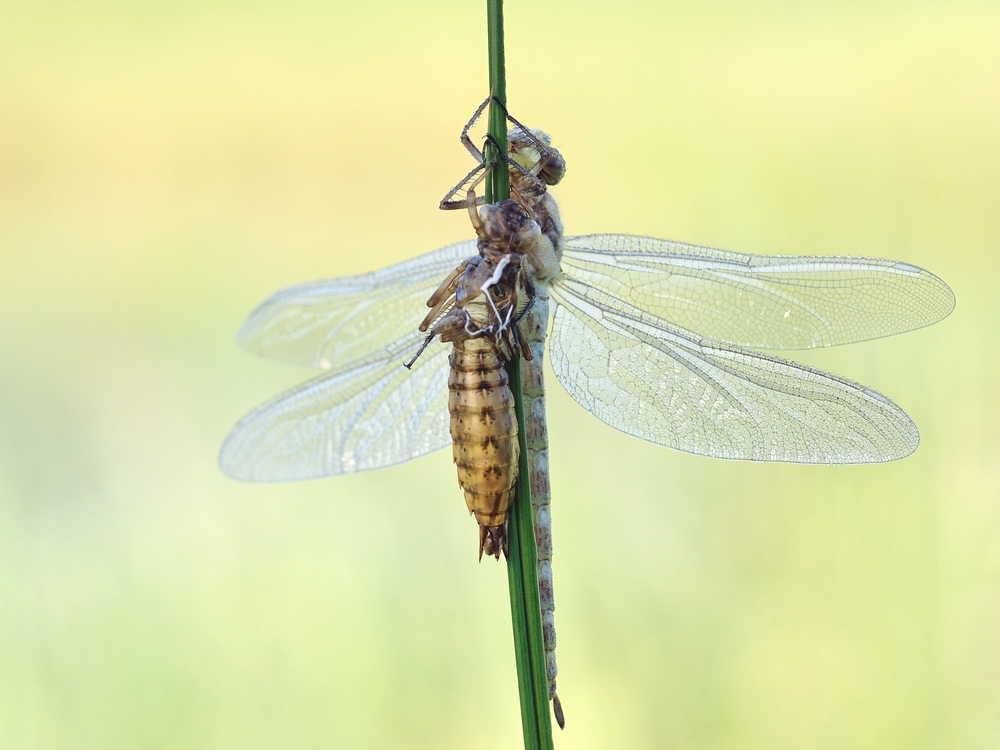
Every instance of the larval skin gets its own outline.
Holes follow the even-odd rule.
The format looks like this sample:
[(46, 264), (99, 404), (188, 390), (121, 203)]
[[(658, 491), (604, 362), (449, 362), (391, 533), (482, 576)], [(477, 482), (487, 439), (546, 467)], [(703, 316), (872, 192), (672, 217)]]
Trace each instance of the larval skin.
[(480, 553), (499, 557), (500, 551), (506, 549), (506, 525), (508, 511), (513, 501), (518, 470), (519, 451), (518, 430), (513, 398), (508, 382), (508, 376), (497, 345), (488, 338), (482, 337), (454, 342), (450, 361), (451, 369), (448, 382), (453, 456), (458, 472), (458, 480), (470, 512), (475, 515), (480, 527)]
[(540, 233), (539, 225), (520, 204), (510, 199), (475, 210), (475, 196), (470, 189), (469, 208), (478, 237), (478, 255), (463, 261), (444, 281), (427, 302), (431, 310), (419, 328), (445, 343), (453, 343), (448, 384), (449, 394), (450, 430), (458, 476), (470, 512), (476, 515), (480, 530), (480, 553), (498, 558), (506, 549), (506, 515), (513, 500), (518, 472), (518, 427), (505, 364), (520, 353), (521, 346), (517, 331), (521, 295), (523, 250), (533, 246)]

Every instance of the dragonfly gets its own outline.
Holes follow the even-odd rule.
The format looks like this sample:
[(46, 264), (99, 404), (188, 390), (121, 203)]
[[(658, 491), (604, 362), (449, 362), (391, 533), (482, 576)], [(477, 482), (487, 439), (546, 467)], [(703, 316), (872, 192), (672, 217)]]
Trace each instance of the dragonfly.
[[(575, 401), (615, 430), (680, 451), (723, 459), (811, 464), (855, 464), (893, 461), (911, 454), (920, 442), (917, 427), (903, 409), (871, 387), (765, 352), (835, 346), (893, 335), (931, 325), (950, 314), (956, 301), (948, 285), (929, 271), (901, 261), (845, 256), (754, 255), (625, 233), (563, 237), (557, 206), (545, 186), (559, 181), (566, 167), (545, 134), (518, 125), (511, 133), (512, 182), (523, 190), (522, 202), (541, 219), (540, 242), (520, 266), (536, 296), (525, 322), (532, 359), (524, 378), (533, 492), (544, 499), (534, 508), (550, 699), (555, 695), (547, 460), (544, 416), (532, 425), (533, 402), (544, 412), (541, 363), (546, 352), (557, 380)], [(477, 241), (469, 239), (368, 274), (298, 284), (278, 291), (252, 312), (238, 334), (240, 343), (256, 355), (319, 369), (322, 373), (258, 406), (238, 422), (223, 444), (218, 461), (225, 474), (244, 481), (273, 482), (312, 479), (393, 466), (450, 445), (448, 403), (449, 347), (427, 339), (421, 328), (431, 296), (458, 265), (477, 254)], [(480, 167), (487, 167), (483, 152), (472, 147)]]

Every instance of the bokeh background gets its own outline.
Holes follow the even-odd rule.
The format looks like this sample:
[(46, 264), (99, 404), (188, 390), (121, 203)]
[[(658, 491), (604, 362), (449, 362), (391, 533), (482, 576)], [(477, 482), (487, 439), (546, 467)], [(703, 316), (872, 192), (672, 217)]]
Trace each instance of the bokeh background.
[[(4, 748), (514, 748), (521, 742), (504, 565), (476, 561), (477, 528), (465, 512), (448, 450), (390, 470), (295, 485), (251, 486), (229, 481), (216, 470), (216, 452), (230, 426), (248, 409), (309, 373), (245, 355), (233, 340), (244, 315), (280, 285), (380, 268), (469, 236), (467, 218), (435, 210), (439, 197), (471, 165), (456, 136), (487, 89), (484, 2), (50, 2), (0, 4), (0, 745)], [(549, 382), (560, 691), (569, 721), (558, 748), (994, 748), (1000, 746), (1000, 405), (1000, 5), (984, 2), (510, 3), (506, 4), (509, 103), (523, 121), (549, 130), (570, 164), (559, 198), (568, 233), (632, 232), (761, 253), (856, 254), (897, 258), (929, 268), (953, 285), (959, 306), (946, 322), (905, 336), (797, 357), (875, 387), (908, 409), (923, 433), (918, 453), (893, 465), (837, 468), (732, 464), (672, 452), (614, 433)]]

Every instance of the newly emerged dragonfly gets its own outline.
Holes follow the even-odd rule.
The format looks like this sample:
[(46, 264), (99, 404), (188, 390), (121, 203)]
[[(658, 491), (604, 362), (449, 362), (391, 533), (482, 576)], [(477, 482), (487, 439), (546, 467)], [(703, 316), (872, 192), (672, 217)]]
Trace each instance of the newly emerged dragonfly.
[[(947, 284), (926, 270), (898, 261), (851, 257), (757, 256), (641, 236), (606, 234), (564, 238), (555, 203), (546, 191), (531, 191), (526, 171), (552, 185), (566, 168), (541, 133), (520, 127), (511, 133), (512, 154), (523, 167), (511, 173), (543, 228), (540, 240), (521, 266), (538, 300), (527, 320), (536, 373), (525, 376), (526, 400), (541, 395), (541, 355), (545, 340), (555, 375), (570, 396), (605, 423), (625, 433), (686, 452), (729, 459), (820, 464), (874, 463), (904, 458), (918, 447), (918, 429), (902, 409), (877, 391), (844, 378), (756, 350), (804, 349), (857, 342), (921, 328), (948, 316), (956, 302)], [(239, 333), (239, 340), (252, 353), (325, 371), (253, 410), (235, 426), (221, 449), (220, 466), (230, 477), (250, 481), (287, 481), (317, 478), (394, 465), (449, 446), (448, 384), (450, 347), (432, 341), (408, 370), (405, 366), (427, 342), (418, 327), (428, 311), (425, 304), (448, 274), (478, 251), (472, 239), (372, 273), (298, 285), (281, 290), (254, 310)], [(540, 587), (548, 585), (547, 651), (555, 650), (551, 618), (551, 571), (539, 568)], [(547, 476), (545, 472), (544, 507), (536, 510), (536, 534), (547, 531)], [(539, 477), (548, 468), (542, 419), (538, 464)], [(550, 664), (550, 697), (554, 697), (554, 652)], [(532, 409), (526, 406), (530, 450)]]
[[(642, 236), (599, 234), (565, 238), (557, 272), (536, 282), (553, 300), (549, 350), (555, 375), (571, 397), (604, 422), (625, 433), (686, 452), (728, 459), (827, 464), (886, 462), (908, 456), (918, 445), (918, 430), (905, 412), (877, 391), (838, 376), (754, 350), (806, 349), (858, 342), (921, 328), (947, 317), (956, 302), (950, 288), (934, 274), (904, 262), (859, 257), (752, 255)], [(239, 333), (239, 343), (255, 354), (326, 371), (254, 409), (235, 426), (221, 450), (220, 465), (229, 476), (248, 481), (287, 481), (317, 478), (394, 465), (446, 447), (449, 441), (446, 402), (447, 348), (431, 345), (409, 370), (403, 367), (425, 339), (417, 329), (426, 312), (425, 302), (455, 265), (476, 254), (476, 242), (469, 239), (373, 273), (300, 284), (279, 291), (253, 311)]]

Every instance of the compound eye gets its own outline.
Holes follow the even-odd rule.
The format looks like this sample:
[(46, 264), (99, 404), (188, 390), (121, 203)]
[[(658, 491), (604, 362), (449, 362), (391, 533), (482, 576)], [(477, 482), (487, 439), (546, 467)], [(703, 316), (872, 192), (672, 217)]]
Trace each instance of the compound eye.
[(505, 300), (509, 295), (509, 290), (506, 284), (500, 282), (490, 286), (490, 293), (494, 300)]

